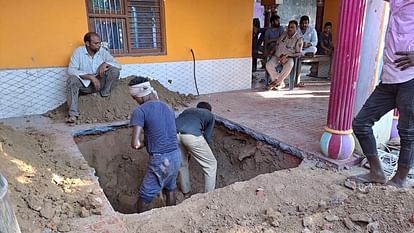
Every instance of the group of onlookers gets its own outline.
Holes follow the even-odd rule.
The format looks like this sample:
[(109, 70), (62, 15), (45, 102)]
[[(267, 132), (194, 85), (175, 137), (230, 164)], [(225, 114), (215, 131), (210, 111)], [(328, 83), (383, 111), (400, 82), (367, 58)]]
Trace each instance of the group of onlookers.
[(312, 56), (316, 54), (322, 54), (331, 56), (333, 51), (332, 34), (331, 35), (332, 25), (330, 22), (325, 23), (323, 31), (318, 34), (314, 28), (309, 26), (309, 16), (301, 16), (299, 24), (296, 20), (290, 20), (286, 28), (280, 25), (280, 18), (277, 14), (270, 17), (270, 27), (267, 29), (260, 28), (260, 23), (258, 19), (254, 19), (253, 24), (253, 71), (257, 70), (257, 54), (261, 53), (264, 58), (265, 67), (270, 76), (270, 82), (267, 87), (270, 90), (279, 90), (285, 86), (284, 81), (289, 75), (294, 65), (293, 57), (304, 56)]

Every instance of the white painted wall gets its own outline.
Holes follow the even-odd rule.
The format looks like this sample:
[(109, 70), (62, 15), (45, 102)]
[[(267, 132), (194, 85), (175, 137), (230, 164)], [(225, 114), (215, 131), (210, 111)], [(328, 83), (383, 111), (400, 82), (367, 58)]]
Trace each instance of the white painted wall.
[[(66, 67), (58, 67), (54, 68), (20, 69), (14, 69), (0, 70), (0, 119), (14, 117), (44, 113), (57, 107), (66, 101), (66, 93), (65, 88), (67, 76), (66, 75)], [(202, 94), (247, 89), (251, 88), (251, 58), (236, 58), (234, 59), (206, 60), (196, 61), (196, 75), (199, 92)], [(148, 77), (157, 80), (170, 90), (186, 94), (197, 94), (194, 83), (193, 68), (193, 61), (187, 61), (185, 62), (174, 62), (143, 64), (133, 64), (123, 65), (121, 73), (121, 77), (126, 77), (130, 75), (139, 75)]]

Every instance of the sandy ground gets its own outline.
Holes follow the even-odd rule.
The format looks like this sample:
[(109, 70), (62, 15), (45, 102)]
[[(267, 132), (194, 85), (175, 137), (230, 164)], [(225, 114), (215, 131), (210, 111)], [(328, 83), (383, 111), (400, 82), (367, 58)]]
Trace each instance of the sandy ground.
[[(355, 190), (347, 189), (342, 185), (347, 173), (325, 170), (305, 161), (299, 168), (288, 169), (258, 176), (246, 182), (240, 182), (217, 190), (208, 194), (196, 194), (175, 207), (161, 208), (141, 214), (119, 214), (129, 232), (338, 232), (414, 232), (413, 216), (414, 210), (414, 189), (397, 189), (382, 186), (364, 187)], [(77, 188), (88, 181), (87, 168), (81, 166), (54, 148), (54, 137), (29, 129), (22, 133), (0, 124), (1, 159), (0, 169), (10, 182), (9, 192), (22, 232), (76, 232), (78, 226), (68, 223), (87, 215), (101, 214), (99, 202), (94, 201), (94, 190), (88, 193)]]
[[(130, 214), (112, 213), (121, 219), (128, 232), (291, 232), (409, 232), (414, 233), (414, 189), (398, 189), (382, 186), (361, 186), (352, 190), (344, 187), (343, 182), (349, 171), (340, 172), (321, 168), (320, 163), (305, 161), (298, 167), (260, 175), (248, 181), (236, 183), (216, 190), (207, 194), (196, 194), (174, 207), (160, 208), (141, 214)], [(46, 233), (53, 232), (80, 232), (78, 223), (87, 221), (95, 216), (104, 215), (108, 210), (104, 207), (108, 200), (100, 197), (102, 189), (88, 189), (96, 178), (91, 175), (91, 168), (66, 152), (56, 144), (57, 136), (32, 128), (24, 128), (18, 131), (0, 123), (0, 170), (9, 182), (9, 194), (17, 216), (22, 232)], [(115, 89), (110, 98), (105, 99), (90, 95), (81, 97), (81, 122), (105, 122), (117, 119), (127, 119), (135, 103), (127, 102), (132, 100), (125, 90), (126, 80)], [(238, 159), (252, 157), (252, 149), (234, 144), (221, 152), (236, 155)], [(189, 97), (177, 97), (175, 93), (160, 89), (155, 86), (161, 97), (178, 105), (186, 105)], [(47, 114), (58, 122), (62, 122), (66, 113), (60, 108)], [(259, 163), (240, 163), (245, 170), (262, 169), (253, 165)], [(231, 145), (234, 140), (227, 134), (220, 143)], [(260, 153), (255, 151), (255, 158), (262, 158), (264, 163), (271, 163)], [(120, 227), (108, 232), (124, 232)], [(228, 170), (229, 177), (234, 171)], [(46, 127), (54, 128), (53, 124)], [(263, 166), (266, 172), (271, 172)]]
[(88, 166), (83, 166), (68, 156), (56, 150), (53, 143), (54, 139), (48, 135), (29, 129), (24, 133), (18, 132), (6, 126), (0, 125), (0, 171), (5, 176), (9, 183), (9, 188), (8, 193), (13, 203), (20, 227), (23, 232), (41, 232), (42, 229), (49, 229), (55, 231), (66, 232), (76, 229), (68, 223), (68, 220), (82, 216), (101, 213), (101, 204), (95, 200), (93, 191), (87, 192), (79, 192), (79, 187), (88, 185), (90, 178), (88, 175)]
[(412, 190), (398, 190), (391, 188), (378, 186), (364, 191), (353, 191), (345, 188), (340, 184), (346, 176), (341, 173), (319, 169), (313, 167), (307, 168), (300, 167), (276, 172), (259, 176), (247, 182), (242, 182), (217, 190), (210, 194), (198, 194), (187, 200), (178, 206), (162, 209), (156, 209), (140, 215), (123, 215), (122, 219), (126, 222), (129, 232), (272, 232), (413, 232), (414, 226), (409, 219), (414, 209), (414, 194)]

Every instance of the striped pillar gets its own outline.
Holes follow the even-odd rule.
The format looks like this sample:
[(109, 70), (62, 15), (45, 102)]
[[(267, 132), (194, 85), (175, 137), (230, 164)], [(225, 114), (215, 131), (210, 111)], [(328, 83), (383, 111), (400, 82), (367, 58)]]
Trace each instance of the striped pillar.
[(391, 139), (395, 138), (399, 136), (397, 126), (398, 125), (399, 113), (398, 109), (394, 109), (394, 111), (392, 125), (391, 131), (390, 138)]
[(358, 75), (361, 43), (362, 42), (363, 22), (366, 4), (366, 0), (341, 0), (339, 23), (338, 22), (337, 44), (334, 56), (334, 60), (333, 72), (327, 120), (327, 125), (321, 138), (320, 144), (323, 155), (332, 159), (345, 160), (351, 157), (355, 146), (355, 143), (352, 134), (352, 123), (353, 109), (355, 100), (356, 84)]

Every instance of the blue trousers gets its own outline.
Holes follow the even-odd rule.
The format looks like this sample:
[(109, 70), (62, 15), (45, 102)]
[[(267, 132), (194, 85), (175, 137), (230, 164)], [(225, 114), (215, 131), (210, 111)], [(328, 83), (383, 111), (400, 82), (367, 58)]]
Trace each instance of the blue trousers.
[(398, 162), (398, 166), (409, 169), (414, 166), (414, 79), (403, 83), (393, 84), (384, 84), (380, 83), (376, 88), (353, 121), (353, 130), (360, 143), (365, 156), (377, 156), (376, 140), (373, 134), (372, 127), (382, 116), (395, 108), (399, 110), (400, 114), (398, 124), (398, 131), (400, 136), (401, 148)]
[(178, 148), (171, 152), (160, 154), (151, 154), (149, 159), (146, 173), (141, 185), (139, 192), (140, 199), (144, 201), (148, 205), (162, 190), (169, 191), (175, 191), (177, 186), (176, 184), (176, 180), (181, 164), (181, 156)]

